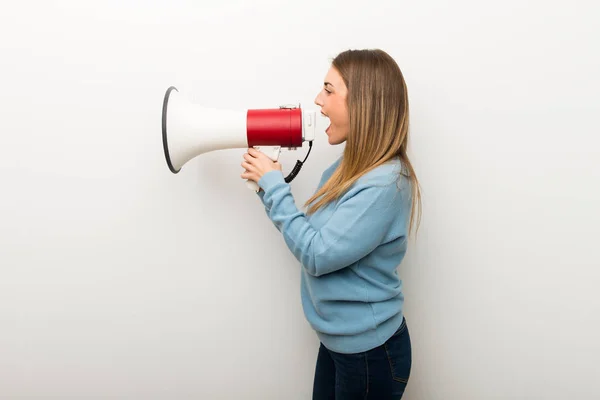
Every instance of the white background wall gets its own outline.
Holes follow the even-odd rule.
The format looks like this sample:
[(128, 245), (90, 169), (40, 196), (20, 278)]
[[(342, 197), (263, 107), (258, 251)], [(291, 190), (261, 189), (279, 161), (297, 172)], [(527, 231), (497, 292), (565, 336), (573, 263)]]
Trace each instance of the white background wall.
[[(600, 106), (599, 3), (591, 1), (376, 1), (351, 3), (347, 1), (120, 1), (86, 2), (72, 0), (4, 2), (0, 14), (0, 175), (0, 399), (309, 399), (318, 342), (303, 316), (299, 296), (299, 266), (253, 196), (240, 180), (242, 148), (212, 152), (192, 160), (177, 176), (169, 173), (162, 152), (160, 121), (165, 88), (175, 84), (195, 103), (233, 109), (276, 107), (287, 102), (311, 106), (332, 58), (346, 48), (380, 47), (396, 58), (406, 77), (411, 101), (412, 155), (423, 187), (424, 213), (421, 230), (400, 270), (405, 280), (407, 315), (415, 352), (407, 400), (466, 399), (598, 399), (600, 317), (599, 275), (600, 175)], [(297, 204), (302, 205), (316, 187), (321, 173), (343, 150), (329, 145), (321, 132), (306, 165), (292, 185)], [(286, 172), (306, 149), (281, 155)]]

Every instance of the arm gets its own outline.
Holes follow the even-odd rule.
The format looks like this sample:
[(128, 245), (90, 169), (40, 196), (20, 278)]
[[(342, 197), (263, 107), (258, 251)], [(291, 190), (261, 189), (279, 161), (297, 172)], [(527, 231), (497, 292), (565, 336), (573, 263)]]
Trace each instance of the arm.
[[(263, 191), (262, 188), (257, 192), (257, 195), (261, 201), (264, 207), (267, 216), (269, 216), (270, 208), (265, 202), (264, 198), (265, 194), (264, 189)], [(275, 226), (279, 231), (279, 226), (278, 228), (276, 224)]]
[[(325, 170), (322, 175), (318, 187), (321, 187), (330, 176), (340, 163), (341, 159), (337, 159), (327, 170)], [(271, 206), (265, 203), (265, 198), (264, 200), (265, 192), (262, 187), (261, 188), (259, 184), (259, 190), (257, 193), (257, 195), (263, 204), (264, 205), (266, 214), (270, 217), (269, 212)], [(275, 225), (279, 231), (280, 230), (279, 226)]]
[(393, 203), (393, 196), (397, 195), (395, 185), (387, 186), (366, 186), (357, 190), (353, 195), (343, 199), (337, 206), (328, 222), (318, 230), (311, 225), (305, 214), (298, 210), (294, 202), (289, 186), (284, 180), (280, 171), (272, 171), (262, 176), (259, 185), (265, 190), (262, 198), (269, 217), (282, 234), (287, 245), (309, 274), (319, 276), (338, 270), (352, 264), (368, 254), (384, 241), (394, 220), (385, 212)]

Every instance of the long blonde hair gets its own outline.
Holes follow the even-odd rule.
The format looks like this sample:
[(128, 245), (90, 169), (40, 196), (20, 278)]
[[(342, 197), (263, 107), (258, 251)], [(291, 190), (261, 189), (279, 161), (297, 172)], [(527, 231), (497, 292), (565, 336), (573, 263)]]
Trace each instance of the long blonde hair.
[(348, 90), (346, 101), (349, 115), (349, 131), (341, 163), (329, 179), (305, 204), (308, 208), (307, 213), (311, 214), (330, 202), (337, 200), (360, 177), (371, 170), (396, 157), (403, 163), (402, 174), (408, 178), (411, 184), (412, 203), (409, 225), (411, 233), (416, 219), (417, 231), (421, 216), (421, 198), (419, 184), (415, 172), (407, 154), (409, 123), (409, 107), (407, 90), (403, 75), (395, 60), (384, 51), (378, 49), (372, 50), (347, 50), (333, 58), (332, 65), (340, 74)]

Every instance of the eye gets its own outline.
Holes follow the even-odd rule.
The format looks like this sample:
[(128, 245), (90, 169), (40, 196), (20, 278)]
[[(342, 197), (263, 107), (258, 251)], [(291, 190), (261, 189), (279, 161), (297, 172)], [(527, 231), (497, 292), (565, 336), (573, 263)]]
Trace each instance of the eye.
[(324, 91), (328, 93), (329, 94), (333, 93), (329, 90), (325, 88), (324, 87)]

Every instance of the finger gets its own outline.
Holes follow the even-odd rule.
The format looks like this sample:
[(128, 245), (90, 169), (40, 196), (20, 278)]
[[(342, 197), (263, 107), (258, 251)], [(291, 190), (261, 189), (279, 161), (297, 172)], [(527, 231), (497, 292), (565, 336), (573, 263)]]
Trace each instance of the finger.
[(245, 172), (240, 175), (241, 177), (241, 178), (254, 181), (257, 181), (257, 175), (253, 173), (249, 172)]
[(262, 156), (266, 157), (266, 155), (260, 151), (256, 149), (252, 148), (249, 148), (248, 150), (248, 154), (253, 157), (255, 158), (264, 157)]
[(241, 165), (244, 169), (249, 171), (251, 172), (255, 172), (256, 170), (256, 168), (251, 164), (245, 161), (241, 163)]

